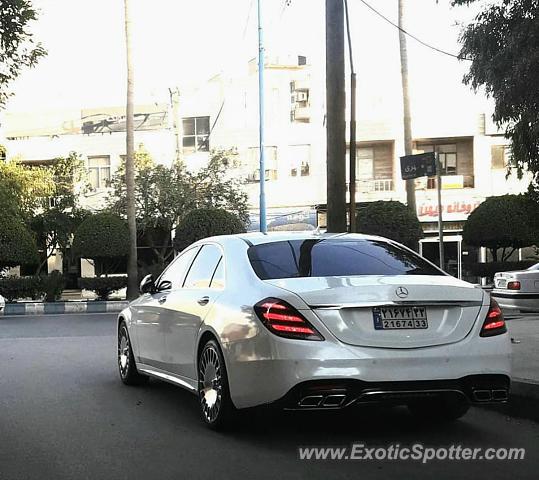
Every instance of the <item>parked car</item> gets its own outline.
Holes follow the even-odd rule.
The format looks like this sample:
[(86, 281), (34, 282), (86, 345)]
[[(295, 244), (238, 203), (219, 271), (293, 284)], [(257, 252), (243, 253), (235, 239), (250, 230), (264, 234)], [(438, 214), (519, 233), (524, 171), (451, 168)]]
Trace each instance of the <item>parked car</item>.
[(118, 316), (118, 363), (121, 380), (128, 385), (144, 383), (151, 376), (183, 387), (197, 395), (203, 420), (214, 429), (231, 421), (238, 410), (267, 404), (290, 410), (330, 410), (350, 408), (366, 403), (405, 404), (414, 414), (451, 421), (465, 414), (471, 403), (506, 402), (510, 384), (511, 347), (502, 312), (486, 291), (448, 275), (404, 246), (385, 238), (352, 234), (302, 233), (257, 233), (207, 238), (183, 250), (156, 281), (148, 275), (140, 285), (142, 294)]
[(525, 270), (496, 273), (494, 277), (494, 287), (492, 294), (502, 308), (524, 311), (539, 311), (539, 262)]
[(1, 315), (4, 311), (5, 307), (5, 303), (6, 303), (4, 298), (0, 293), (0, 313)]

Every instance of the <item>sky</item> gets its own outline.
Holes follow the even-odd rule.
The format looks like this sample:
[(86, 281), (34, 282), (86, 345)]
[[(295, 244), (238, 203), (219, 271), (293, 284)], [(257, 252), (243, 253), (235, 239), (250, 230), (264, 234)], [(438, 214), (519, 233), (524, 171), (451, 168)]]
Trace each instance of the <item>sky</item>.
[[(133, 7), (133, 40), (135, 67), (135, 98), (137, 103), (154, 103), (168, 101), (168, 88), (178, 86), (183, 90), (188, 90), (217, 73), (238, 74), (257, 53), (257, 21), (256, 0), (131, 0)], [(50, 109), (75, 108), (123, 104), (125, 96), (125, 44), (123, 16), (123, 0), (32, 0), (40, 12), (39, 20), (33, 24), (32, 30), (48, 51), (48, 55), (33, 69), (25, 71), (13, 85), (14, 96), (8, 104), (8, 111), (14, 112)], [(376, 15), (359, 0), (349, 0), (354, 56), (361, 93), (374, 104), (400, 81), (398, 46), (398, 31)], [(265, 38), (268, 52), (304, 54), (313, 62), (323, 63), (324, 34), (323, 23), (324, 0), (262, 0)], [(459, 95), (467, 101), (480, 102), (460, 81), (466, 70), (466, 63), (430, 50), (408, 38), (411, 81), (418, 98), (428, 105), (435, 101), (451, 107), (451, 95)], [(466, 7), (450, 8), (447, 0), (408, 0), (407, 29), (425, 41), (449, 52), (458, 53), (458, 37), (462, 23), (473, 18), (473, 11)], [(392, 21), (397, 22), (397, 0), (366, 0)]]

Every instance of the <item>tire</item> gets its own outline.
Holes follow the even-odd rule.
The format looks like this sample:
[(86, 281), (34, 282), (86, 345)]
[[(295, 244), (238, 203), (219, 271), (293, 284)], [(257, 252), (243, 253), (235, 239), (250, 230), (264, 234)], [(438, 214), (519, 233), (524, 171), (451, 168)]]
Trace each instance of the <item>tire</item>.
[(149, 379), (149, 376), (140, 374), (137, 370), (135, 359), (133, 353), (128, 331), (125, 321), (121, 321), (118, 331), (118, 352), (117, 357), (120, 377), (123, 383), (127, 385), (139, 385), (147, 383)]
[(198, 392), (200, 413), (207, 426), (215, 430), (226, 428), (231, 424), (236, 411), (230, 397), (228, 379), (225, 362), (220, 348), (218, 344), (215, 340), (211, 339), (205, 344), (200, 353), (198, 359)]
[(459, 396), (457, 397), (446, 397), (430, 400), (419, 401), (408, 405), (408, 408), (412, 414), (419, 419), (426, 420), (433, 422), (450, 422), (458, 420), (468, 412), (470, 405), (468, 401)]

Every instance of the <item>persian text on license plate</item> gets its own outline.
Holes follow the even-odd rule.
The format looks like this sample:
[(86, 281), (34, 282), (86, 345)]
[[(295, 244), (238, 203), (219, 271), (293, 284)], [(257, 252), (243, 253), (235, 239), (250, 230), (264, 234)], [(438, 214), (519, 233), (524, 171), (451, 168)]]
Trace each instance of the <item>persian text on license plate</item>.
[(426, 307), (420, 306), (409, 306), (397, 307), (390, 306), (386, 307), (377, 307), (373, 308), (374, 329), (379, 330), (408, 329), (428, 329), (427, 311)]

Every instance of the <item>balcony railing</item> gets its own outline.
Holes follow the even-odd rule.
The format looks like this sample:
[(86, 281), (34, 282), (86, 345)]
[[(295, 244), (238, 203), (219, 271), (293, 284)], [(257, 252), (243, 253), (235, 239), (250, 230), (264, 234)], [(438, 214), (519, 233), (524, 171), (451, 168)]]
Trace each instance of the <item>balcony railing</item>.
[[(356, 181), (356, 192), (361, 193), (388, 192), (394, 191), (393, 179), (374, 179), (372, 180), (360, 180)], [(347, 183), (347, 189), (349, 192), (349, 183)]]

